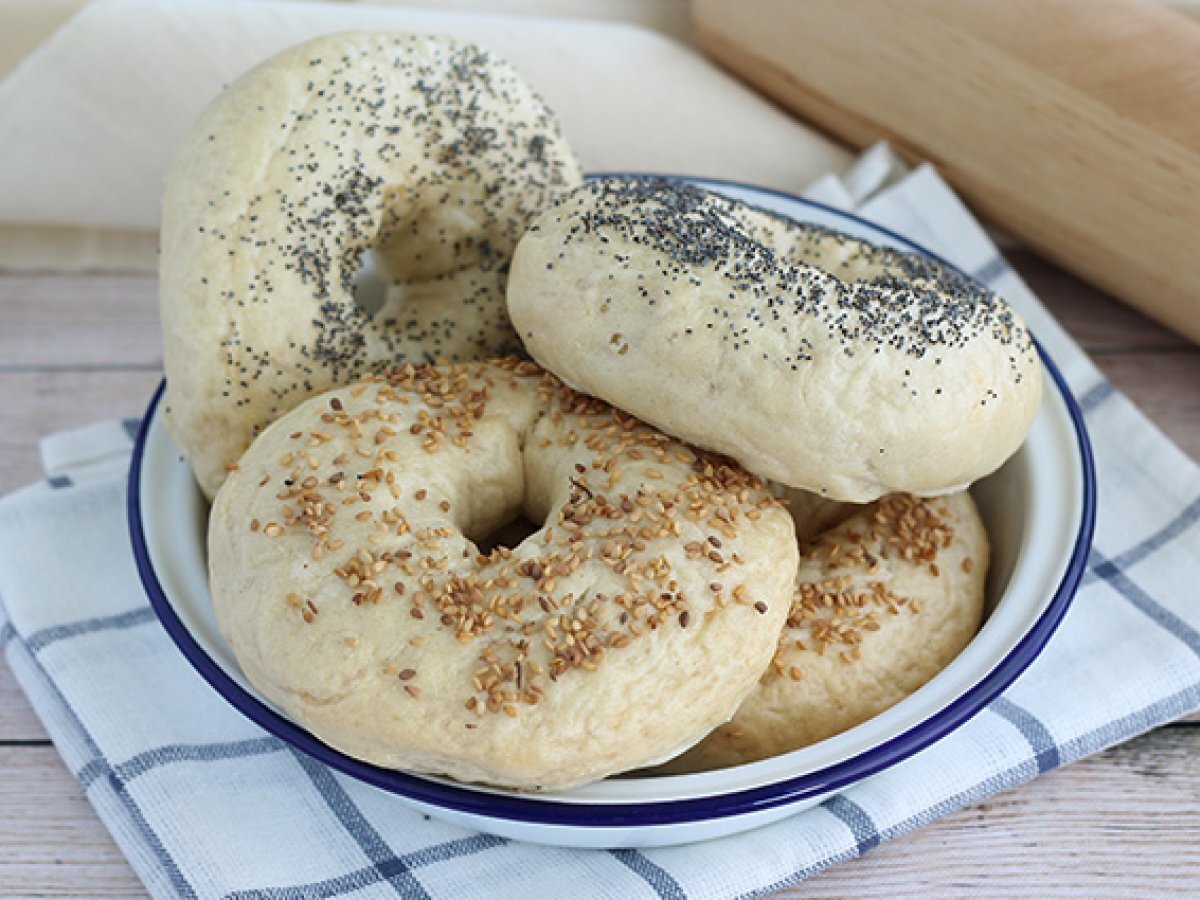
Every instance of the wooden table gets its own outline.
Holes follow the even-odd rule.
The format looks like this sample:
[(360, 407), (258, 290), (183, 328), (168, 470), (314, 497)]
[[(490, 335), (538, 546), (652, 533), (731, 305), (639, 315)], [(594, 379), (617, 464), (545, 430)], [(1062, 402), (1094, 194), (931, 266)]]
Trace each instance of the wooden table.
[[(806, 882), (785, 896), (905, 895), (942, 894), (1126, 896), (1200, 892), (1200, 723), (1176, 723), (960, 812)], [(103, 418), (139, 416), (161, 375), (161, 346), (152, 276), (0, 275), (0, 494), (40, 477), (37, 441), (50, 432)], [(142, 887), (64, 766), (6, 667), (0, 661), (0, 896), (144, 896)], [(1031, 255), (1018, 252), (1012, 260), (1073, 335), (1091, 353), (1105, 373), (1193, 457), (1200, 457), (1200, 350)]]

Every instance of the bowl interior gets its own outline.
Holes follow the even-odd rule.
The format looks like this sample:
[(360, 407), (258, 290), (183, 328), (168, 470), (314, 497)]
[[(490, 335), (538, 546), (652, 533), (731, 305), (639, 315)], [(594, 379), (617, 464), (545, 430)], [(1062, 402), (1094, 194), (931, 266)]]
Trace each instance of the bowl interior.
[[(810, 747), (763, 761), (711, 772), (676, 776), (628, 776), (608, 779), (575, 790), (523, 799), (556, 804), (629, 804), (667, 802), (747, 791), (828, 772), (850, 761), (868, 761), (874, 751), (926, 729), (950, 707), (972, 700), (974, 713), (1017, 673), (998, 684), (997, 673), (1013, 666), (1014, 653), (1060, 595), (1082, 541), (1086, 550), (1088, 480), (1086, 440), (1072, 414), (1071, 401), (1058, 375), (1051, 370), (1038, 417), (1025, 444), (1004, 467), (972, 488), (992, 543), (987, 622), (972, 643), (937, 677), (900, 703), (863, 724)], [(282, 715), (245, 680), (230, 649), (219, 633), (208, 596), (206, 546), (208, 506), (164, 425), (157, 395), (144, 426), (133, 518), (145, 544), (144, 577), (148, 568), (171, 612), (212, 668), (191, 660), (218, 689), (229, 695), (216, 681), (222, 676), (246, 694), (238, 708), (249, 702)], [(791, 197), (746, 186), (712, 182), (705, 186), (802, 220), (814, 222), (905, 250), (920, 249), (899, 237), (854, 217)], [(509, 792), (437, 779), (397, 774), (394, 789), (403, 794), (414, 779), (456, 791), (509, 796)], [(813, 794), (830, 784), (816, 778), (811, 786)], [(371, 781), (389, 788), (385, 774)], [(328, 749), (335, 766), (340, 754)]]

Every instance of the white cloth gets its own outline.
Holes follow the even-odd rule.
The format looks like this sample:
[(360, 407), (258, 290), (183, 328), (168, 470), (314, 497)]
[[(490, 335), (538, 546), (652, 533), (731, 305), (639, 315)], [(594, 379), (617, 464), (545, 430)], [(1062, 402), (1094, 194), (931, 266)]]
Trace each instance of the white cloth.
[[(557, 112), (586, 171), (639, 170), (726, 177), (795, 191), (827, 171), (843, 169), (852, 159), (846, 151), (803, 125), (687, 47), (643, 25), (678, 28), (668, 0), (639, 4), (633, 0), (497, 0), (487, 8), (519, 10), (520, 15), (438, 10), (340, 3), (216, 2), (211, 0), (96, 0), (25, 58), (0, 85), (0, 267), (19, 269), (62, 268), (155, 268), (155, 240), (163, 182), (176, 145), (203, 107), (236, 75), (281, 49), (325, 32), (366, 28), (446, 34), (480, 43), (511, 62)], [(595, 16), (635, 15), (639, 23), (537, 17), (536, 10)], [(485, 5), (477, 0), (455, 0), (450, 6)]]
[(999, 256), (978, 224), (931, 168), (923, 167), (876, 192), (879, 181), (899, 172), (885, 149), (875, 149), (844, 180), (822, 179), (812, 192), (826, 202), (859, 201), (860, 212), (916, 240), (982, 277), (1020, 309), (1081, 400), (1094, 441), (1101, 493), (1098, 527), (1087, 579), (1058, 633), (1026, 673), (986, 710), (940, 742), (820, 806), (767, 828), (701, 845), (642, 851), (576, 851), (527, 845), (461, 830), (414, 812), (396, 798), (332, 772), (266, 735), (232, 709), (194, 673), (156, 622), (138, 582), (125, 531), (125, 479), (134, 422), (106, 423), (48, 438), (43, 447), (49, 479), (0, 500), (0, 597), (10, 619), (0, 633), (9, 663), (73, 773), (152, 893), (161, 897), (375, 895), (384, 891), (441, 898), (612, 897), (726, 897), (782, 887), (970, 803), (1200, 707), (1200, 615), (1193, 586), (1200, 580), (1200, 471), (1107, 383)]

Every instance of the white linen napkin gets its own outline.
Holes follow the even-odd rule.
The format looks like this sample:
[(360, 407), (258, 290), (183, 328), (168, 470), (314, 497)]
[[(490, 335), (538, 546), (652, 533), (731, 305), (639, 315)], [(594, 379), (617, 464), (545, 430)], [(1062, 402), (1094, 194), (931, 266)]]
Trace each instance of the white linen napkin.
[(984, 711), (938, 743), (816, 808), (763, 829), (701, 845), (649, 850), (577, 851), (528, 845), (462, 830), (414, 812), (396, 798), (330, 771), (264, 733), (232, 709), (194, 673), (156, 622), (136, 576), (125, 526), (125, 478), (135, 421), (105, 423), (48, 438), (43, 447), (48, 479), (0, 500), (0, 599), (8, 617), (0, 635), (9, 663), (68, 765), (150, 891), (158, 897), (372, 896), (381, 891), (438, 898), (612, 897), (729, 897), (783, 887), (968, 804), (1178, 717), (1200, 706), (1200, 614), (1193, 587), (1200, 579), (1200, 470), (1106, 382), (997, 253), (978, 224), (931, 168), (923, 167), (878, 190), (899, 169), (885, 149), (876, 148), (844, 180), (823, 179), (812, 190), (822, 200), (848, 205), (927, 246), (988, 282), (1020, 309), (1079, 397), (1093, 438), (1101, 493), (1098, 527), (1087, 579), (1058, 633), (1026, 673)]
[[(454, 7), (473, 5), (490, 11), (473, 13), (376, 5), (189, 0), (95, 0), (19, 64), (0, 84), (0, 268), (153, 268), (162, 188), (176, 145), (192, 121), (222, 86), (256, 63), (286, 47), (325, 32), (365, 28), (447, 34), (484, 45), (513, 64), (558, 113), (586, 171), (638, 170), (727, 177), (795, 191), (825, 172), (845, 169), (852, 157), (685, 46), (639, 24), (537, 17), (535, 11), (597, 16), (631, 15), (641, 22), (678, 30), (666, 0), (638, 9), (638, 0), (454, 0)], [(522, 15), (498, 15), (505, 8)]]

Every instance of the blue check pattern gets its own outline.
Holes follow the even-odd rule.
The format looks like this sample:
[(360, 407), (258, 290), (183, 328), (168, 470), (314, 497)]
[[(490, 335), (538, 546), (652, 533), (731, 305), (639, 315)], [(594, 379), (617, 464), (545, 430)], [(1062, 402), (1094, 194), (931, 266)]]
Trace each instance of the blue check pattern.
[[(550, 895), (678, 898), (747, 896), (784, 887), (972, 803), (1200, 708), (1200, 471), (1103, 379), (998, 255), (986, 235), (932, 170), (920, 169), (867, 202), (862, 212), (942, 253), (1001, 292), (1021, 310), (1078, 395), (1094, 442), (1100, 489), (1098, 525), (1088, 570), (1077, 600), (1042, 656), (990, 707), (943, 740), (816, 808), (764, 829), (698, 846), (649, 850), (579, 851), (532, 846), (463, 830), (422, 815), (391, 796), (333, 772), (262, 732), (227, 706), (185, 663), (156, 621), (141, 592), (124, 529), (124, 474), (136, 421), (111, 422), (52, 439), (57, 464), (44, 482), (0, 500), (0, 646), (62, 755), (152, 894), (163, 897), (299, 898), (318, 897), (523, 897)], [(66, 466), (75, 445), (86, 465)]]

